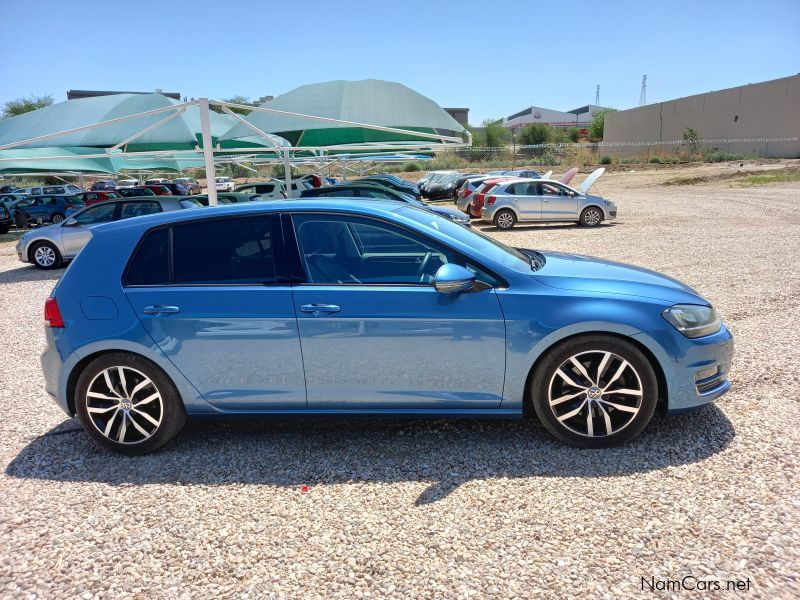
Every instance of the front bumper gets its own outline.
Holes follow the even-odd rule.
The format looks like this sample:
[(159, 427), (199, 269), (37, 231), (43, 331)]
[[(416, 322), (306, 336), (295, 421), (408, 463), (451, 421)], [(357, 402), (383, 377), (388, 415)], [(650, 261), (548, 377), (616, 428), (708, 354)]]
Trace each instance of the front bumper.
[(15, 249), (18, 257), (21, 262), (26, 263), (30, 263), (28, 256), (27, 248), (27, 244), (24, 243), (21, 237), (16, 245)]
[(689, 339), (673, 328), (640, 333), (632, 336), (654, 352), (662, 369), (667, 386), (667, 406), (669, 414), (679, 414), (714, 401), (727, 392), (731, 386), (728, 376), (733, 355), (734, 345), (733, 338), (724, 324), (718, 333), (700, 338)]

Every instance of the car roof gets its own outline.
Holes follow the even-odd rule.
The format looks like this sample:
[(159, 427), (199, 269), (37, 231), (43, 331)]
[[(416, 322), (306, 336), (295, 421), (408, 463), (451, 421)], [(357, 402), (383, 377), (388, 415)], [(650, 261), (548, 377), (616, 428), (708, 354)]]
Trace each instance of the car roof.
[(379, 200), (355, 198), (333, 198), (321, 200), (317, 198), (299, 198), (288, 200), (277, 200), (270, 202), (241, 203), (168, 212), (158, 213), (135, 219), (127, 219), (100, 225), (92, 230), (101, 233), (107, 233), (132, 228), (148, 229), (155, 226), (174, 223), (189, 220), (210, 219), (228, 216), (246, 216), (252, 214), (309, 210), (317, 212), (321, 210), (346, 213), (356, 213), (372, 216), (385, 216), (409, 204), (392, 200)]

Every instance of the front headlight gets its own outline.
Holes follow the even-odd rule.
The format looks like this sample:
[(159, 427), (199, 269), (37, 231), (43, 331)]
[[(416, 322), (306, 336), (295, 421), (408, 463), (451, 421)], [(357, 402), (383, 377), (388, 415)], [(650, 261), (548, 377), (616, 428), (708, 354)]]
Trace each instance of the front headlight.
[(713, 307), (697, 305), (675, 305), (663, 311), (662, 316), (679, 331), (685, 336), (689, 338), (697, 338), (713, 334), (719, 331), (721, 327), (721, 320)]

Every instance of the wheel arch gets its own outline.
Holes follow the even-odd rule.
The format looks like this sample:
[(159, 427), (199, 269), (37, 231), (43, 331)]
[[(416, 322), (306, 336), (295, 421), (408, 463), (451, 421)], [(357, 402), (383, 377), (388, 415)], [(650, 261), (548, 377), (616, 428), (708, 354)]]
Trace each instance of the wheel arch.
[(645, 344), (633, 337), (616, 332), (600, 330), (594, 331), (585, 331), (573, 334), (557, 340), (542, 350), (538, 355), (528, 371), (523, 392), (523, 411), (526, 417), (535, 415), (532, 402), (531, 383), (535, 372), (548, 353), (557, 347), (583, 337), (595, 335), (602, 335), (625, 341), (633, 345), (642, 352), (652, 367), (656, 376), (657, 386), (657, 410), (665, 413), (668, 406), (668, 387), (665, 374), (662, 366), (654, 354)]

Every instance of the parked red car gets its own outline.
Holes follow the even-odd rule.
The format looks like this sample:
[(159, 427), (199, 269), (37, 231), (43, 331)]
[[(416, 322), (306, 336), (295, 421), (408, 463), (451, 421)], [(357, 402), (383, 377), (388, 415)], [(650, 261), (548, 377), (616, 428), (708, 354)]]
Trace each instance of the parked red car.
[(500, 177), (487, 180), (475, 191), (472, 201), (469, 206), (469, 215), (475, 218), (479, 218), (483, 207), (486, 195), (489, 191), (501, 183), (514, 179), (518, 179), (515, 177)]
[(83, 203), (86, 207), (106, 200), (114, 199), (118, 199), (122, 196), (116, 192), (112, 191), (89, 191), (82, 194)]
[(158, 196), (165, 195), (173, 195), (169, 188), (164, 185), (154, 184), (146, 185), (142, 186), (147, 188), (154, 192), (154, 194)]

